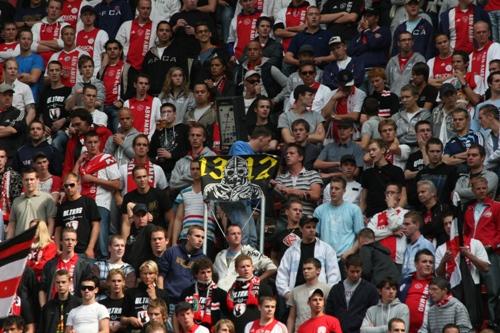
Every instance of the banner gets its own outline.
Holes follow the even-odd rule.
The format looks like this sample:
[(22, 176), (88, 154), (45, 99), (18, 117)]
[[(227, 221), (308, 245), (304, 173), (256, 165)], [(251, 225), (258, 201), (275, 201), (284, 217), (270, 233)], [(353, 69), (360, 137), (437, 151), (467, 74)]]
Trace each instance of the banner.
[(268, 182), (273, 179), (278, 169), (278, 161), (277, 157), (272, 155), (261, 154), (259, 155), (231, 156), (216, 156), (204, 157), (200, 159), (200, 169), (202, 184), (202, 189), (205, 200), (222, 201), (232, 202), (235, 201), (256, 199), (260, 198), (267, 187)]
[(28, 255), (31, 251), (31, 247), (36, 230), (36, 227), (33, 227), (14, 238), (0, 243), (0, 318), (4, 318), (8, 316), (26, 265)]

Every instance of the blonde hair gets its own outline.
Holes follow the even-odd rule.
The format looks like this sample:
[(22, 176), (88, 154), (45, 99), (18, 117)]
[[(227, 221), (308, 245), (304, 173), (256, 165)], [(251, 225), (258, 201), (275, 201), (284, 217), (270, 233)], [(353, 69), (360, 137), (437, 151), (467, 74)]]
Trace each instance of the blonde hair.
[(139, 269), (139, 273), (140, 272), (146, 271), (154, 273), (158, 275), (159, 270), (158, 267), (158, 266), (155, 261), (151, 260), (148, 260), (146, 261), (140, 265)]
[(45, 221), (43, 220), (36, 219), (30, 222), (33, 223), (37, 223), (36, 233), (35, 234), (35, 238), (33, 239), (37, 240), (33, 242), (32, 248), (43, 248), (47, 245), (53, 242), (49, 233), (48, 227)]
[(230, 333), (235, 333), (235, 327), (232, 321), (228, 319), (221, 319), (215, 324), (213, 333), (218, 333), (219, 329), (221, 329), (222, 325), (226, 325), (229, 330)]
[(183, 75), (183, 82), (181, 86), (181, 91), (185, 94), (183, 95), (188, 95), (190, 93), (188, 79), (184, 70), (180, 67), (174, 66), (176, 67), (171, 67), (168, 71), (163, 84), (162, 90), (160, 94), (161, 98), (167, 98), (169, 94), (174, 92), (173, 91), (174, 87), (172, 83), (172, 76), (175, 71), (180, 71)]

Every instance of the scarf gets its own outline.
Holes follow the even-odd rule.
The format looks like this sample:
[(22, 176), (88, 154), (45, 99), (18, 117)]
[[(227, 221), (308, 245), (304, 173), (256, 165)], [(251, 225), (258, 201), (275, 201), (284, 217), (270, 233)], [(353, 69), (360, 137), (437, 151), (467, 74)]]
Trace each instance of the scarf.
[(452, 296), (453, 295), (449, 294), (448, 295), (443, 298), (443, 299), (436, 303), (437, 308), (438, 307), (441, 307), (445, 305), (451, 300)]
[(10, 212), (10, 183), (11, 173), (8, 169), (3, 173), (2, 177), (1, 192), (0, 209), (2, 210), (4, 223), (9, 220)]
[[(101, 153), (89, 160), (83, 163), (80, 168), (80, 175), (91, 174), (89, 175), (97, 176), (98, 171), (116, 163), (116, 161), (113, 156)], [(97, 184), (95, 183), (82, 182), (82, 186), (81, 195), (89, 196), (94, 199), (97, 192)]]
[[(213, 290), (217, 287), (216, 283), (211, 281), (207, 284), (199, 282), (195, 282), (195, 293), (193, 294), (191, 302), (192, 304), (194, 315), (194, 319), (195, 323), (208, 325), (210, 328), (213, 324), (213, 320), (211, 314), (212, 309), (214, 304), (213, 303), (212, 296)], [(204, 303), (202, 302), (201, 291), (205, 291)], [(198, 286), (204, 287), (204, 290), (199, 290)]]
[(275, 318), (272, 322), (264, 326), (260, 325), (260, 320), (254, 320), (250, 329), (249, 333), (263, 333), (272, 332), (275, 326), (276, 326), (278, 322)]
[(247, 306), (258, 306), (258, 292), (260, 285), (260, 278), (254, 275), (251, 279), (246, 279), (239, 277), (235, 281), (230, 289), (227, 294), (226, 301), (228, 310), (232, 312), (235, 317), (239, 317), (243, 315), (245, 311)]
[[(459, 236), (452, 239), (446, 241), (446, 245), (447, 249), (451, 252), (451, 257), (452, 259), (445, 263), (445, 269), (446, 279), (450, 280), (451, 276), (457, 267), (458, 269), (457, 262), (457, 258), (460, 254)], [(470, 247), (471, 237), (464, 237), (464, 246)], [(468, 266), (472, 265), (469, 258), (465, 258)]]

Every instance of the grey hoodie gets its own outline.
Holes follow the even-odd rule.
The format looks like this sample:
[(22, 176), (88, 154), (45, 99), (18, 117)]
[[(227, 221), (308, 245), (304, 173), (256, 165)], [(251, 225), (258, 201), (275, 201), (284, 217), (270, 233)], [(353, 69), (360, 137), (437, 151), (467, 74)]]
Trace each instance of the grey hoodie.
[(386, 333), (388, 328), (388, 322), (393, 318), (402, 318), (405, 322), (406, 332), (408, 332), (409, 326), (409, 310), (407, 305), (400, 302), (398, 298), (396, 298), (389, 304), (383, 304), (380, 300), (377, 305), (372, 306), (368, 309), (364, 318), (360, 329), (360, 333)]

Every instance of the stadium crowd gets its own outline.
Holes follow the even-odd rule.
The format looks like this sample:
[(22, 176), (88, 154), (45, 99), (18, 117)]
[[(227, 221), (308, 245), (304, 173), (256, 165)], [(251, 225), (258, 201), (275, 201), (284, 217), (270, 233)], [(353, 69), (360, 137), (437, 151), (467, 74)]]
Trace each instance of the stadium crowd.
[[(429, 333), (500, 332), (500, 201), (500, 73), (500, 0), (0, 0), (0, 241), (10, 240), (32, 227), (37, 228), (33, 246), (8, 316), (0, 320), (4, 332), (79, 333), (140, 332), (211, 333)], [(258, 191), (245, 156), (274, 155), (280, 168), (265, 185), (266, 206), (241, 192)], [(214, 190), (219, 196), (238, 200), (205, 201), (202, 180), (207, 171), (203, 158), (219, 155), (237, 157), (217, 166), (225, 182)], [(261, 214), (266, 218), (264, 240), (258, 233)], [(204, 228), (204, 205), (208, 208), (208, 228)], [(230, 103), (229, 115), (222, 117), (222, 106)], [(0, 297), (5, 297), (7, 284), (0, 286)]]

